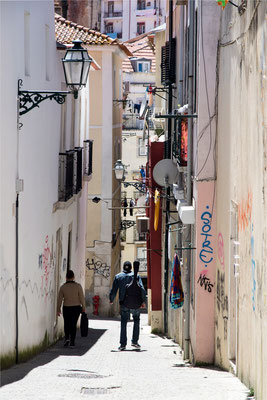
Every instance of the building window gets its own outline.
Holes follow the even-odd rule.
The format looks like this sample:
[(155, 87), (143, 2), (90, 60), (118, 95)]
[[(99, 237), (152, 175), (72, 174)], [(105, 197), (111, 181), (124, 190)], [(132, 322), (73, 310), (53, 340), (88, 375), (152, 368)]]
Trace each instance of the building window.
[(30, 13), (25, 11), (24, 14), (24, 68), (25, 76), (30, 76)]
[(114, 11), (114, 2), (113, 1), (109, 1), (108, 4), (108, 12), (112, 17), (112, 15)]
[(107, 23), (106, 29), (106, 33), (113, 33), (113, 23), (109, 23), (108, 25)]
[(146, 247), (137, 247), (137, 259), (140, 260), (145, 260), (146, 258)]
[(141, 23), (137, 23), (137, 34), (140, 34), (138, 35), (145, 33), (145, 23), (143, 22), (139, 22)]
[(148, 139), (144, 140), (141, 138), (139, 138), (138, 141), (138, 155), (141, 156), (146, 156), (147, 154), (147, 140)]
[(144, 0), (138, 0), (137, 5), (137, 9), (140, 10), (144, 10), (146, 7), (146, 1)]
[(50, 79), (50, 70), (51, 60), (49, 48), (50, 42), (50, 29), (48, 25), (45, 25), (45, 60), (46, 76), (46, 80), (49, 81)]
[(137, 71), (140, 72), (150, 72), (150, 62), (137, 62)]

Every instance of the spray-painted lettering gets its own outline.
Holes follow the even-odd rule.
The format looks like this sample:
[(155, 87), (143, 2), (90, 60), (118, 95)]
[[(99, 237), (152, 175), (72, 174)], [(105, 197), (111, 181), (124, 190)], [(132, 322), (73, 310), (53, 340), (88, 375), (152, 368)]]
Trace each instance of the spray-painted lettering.
[(223, 237), (221, 233), (219, 233), (218, 238), (218, 258), (220, 262), (221, 266), (222, 264), (223, 269), (225, 269), (224, 254), (224, 244)]
[[(213, 249), (212, 244), (210, 239), (212, 239), (212, 234), (208, 233), (211, 231), (211, 223), (212, 215), (209, 211), (205, 211), (204, 211), (201, 216), (201, 221), (202, 219), (203, 223), (201, 230), (201, 234), (200, 234), (203, 238), (202, 244), (202, 248), (199, 254), (199, 258), (205, 265), (207, 268), (207, 264), (211, 263), (213, 260), (213, 256), (210, 254), (213, 254)], [(207, 210), (209, 209), (209, 206), (205, 206)]]
[(241, 201), (240, 205), (239, 203), (238, 206), (238, 225), (239, 231), (241, 231), (245, 230), (248, 226), (251, 219), (252, 211), (252, 193), (249, 191), (246, 199)]
[(252, 278), (252, 303), (253, 311), (255, 311), (255, 302), (256, 284), (256, 277), (255, 279), (256, 273), (256, 264), (254, 256), (254, 238), (253, 229), (253, 225), (252, 223), (251, 241), (251, 252)]
[(197, 282), (198, 283), (199, 283), (201, 287), (205, 287), (203, 288), (208, 291), (210, 294), (212, 291), (212, 287), (213, 289), (214, 284), (211, 283), (209, 278), (208, 278), (205, 273), (203, 276), (201, 273)]
[(103, 276), (104, 278), (108, 279), (110, 275), (110, 267), (105, 263), (104, 263), (101, 261), (100, 260), (96, 261), (92, 258), (91, 263), (89, 259), (86, 260), (86, 266), (89, 270), (93, 270), (96, 273)]

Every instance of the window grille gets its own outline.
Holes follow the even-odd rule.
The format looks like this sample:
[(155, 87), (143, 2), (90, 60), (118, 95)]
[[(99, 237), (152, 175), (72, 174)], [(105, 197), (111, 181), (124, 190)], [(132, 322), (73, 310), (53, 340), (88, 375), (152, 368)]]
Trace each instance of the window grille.
[(59, 153), (59, 201), (66, 201), (70, 199), (73, 195), (74, 172), (74, 153), (76, 153), (72, 150), (70, 151), (65, 152), (67, 153)]
[(85, 141), (84, 142), (84, 175), (86, 175), (88, 176), (92, 174), (93, 154), (93, 141), (91, 140), (87, 140)]
[(82, 156), (83, 152), (83, 148), (79, 147), (75, 147), (75, 152), (74, 157), (75, 155), (74, 172), (74, 193), (78, 194), (77, 193), (82, 189), (82, 185), (83, 167), (82, 169), (83, 163), (83, 158)]

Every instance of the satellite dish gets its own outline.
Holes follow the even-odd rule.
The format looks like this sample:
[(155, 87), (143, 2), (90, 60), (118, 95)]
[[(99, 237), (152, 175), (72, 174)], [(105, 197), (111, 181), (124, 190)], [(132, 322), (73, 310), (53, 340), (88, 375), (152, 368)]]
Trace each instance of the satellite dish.
[(147, 108), (148, 108), (147, 101), (146, 97), (144, 97), (141, 104), (140, 109), (139, 115), (139, 119), (144, 119)]
[(170, 159), (162, 159), (154, 166), (153, 173), (153, 178), (158, 185), (162, 186), (166, 186), (169, 184), (177, 183), (179, 174), (176, 164)]

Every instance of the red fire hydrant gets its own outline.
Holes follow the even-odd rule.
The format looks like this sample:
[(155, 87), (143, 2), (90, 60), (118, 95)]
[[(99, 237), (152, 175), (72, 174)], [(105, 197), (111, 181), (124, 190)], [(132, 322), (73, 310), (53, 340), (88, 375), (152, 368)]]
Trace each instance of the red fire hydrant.
[(93, 314), (95, 315), (99, 315), (98, 309), (99, 307), (100, 299), (99, 295), (96, 295), (92, 298), (93, 302), (94, 309)]

